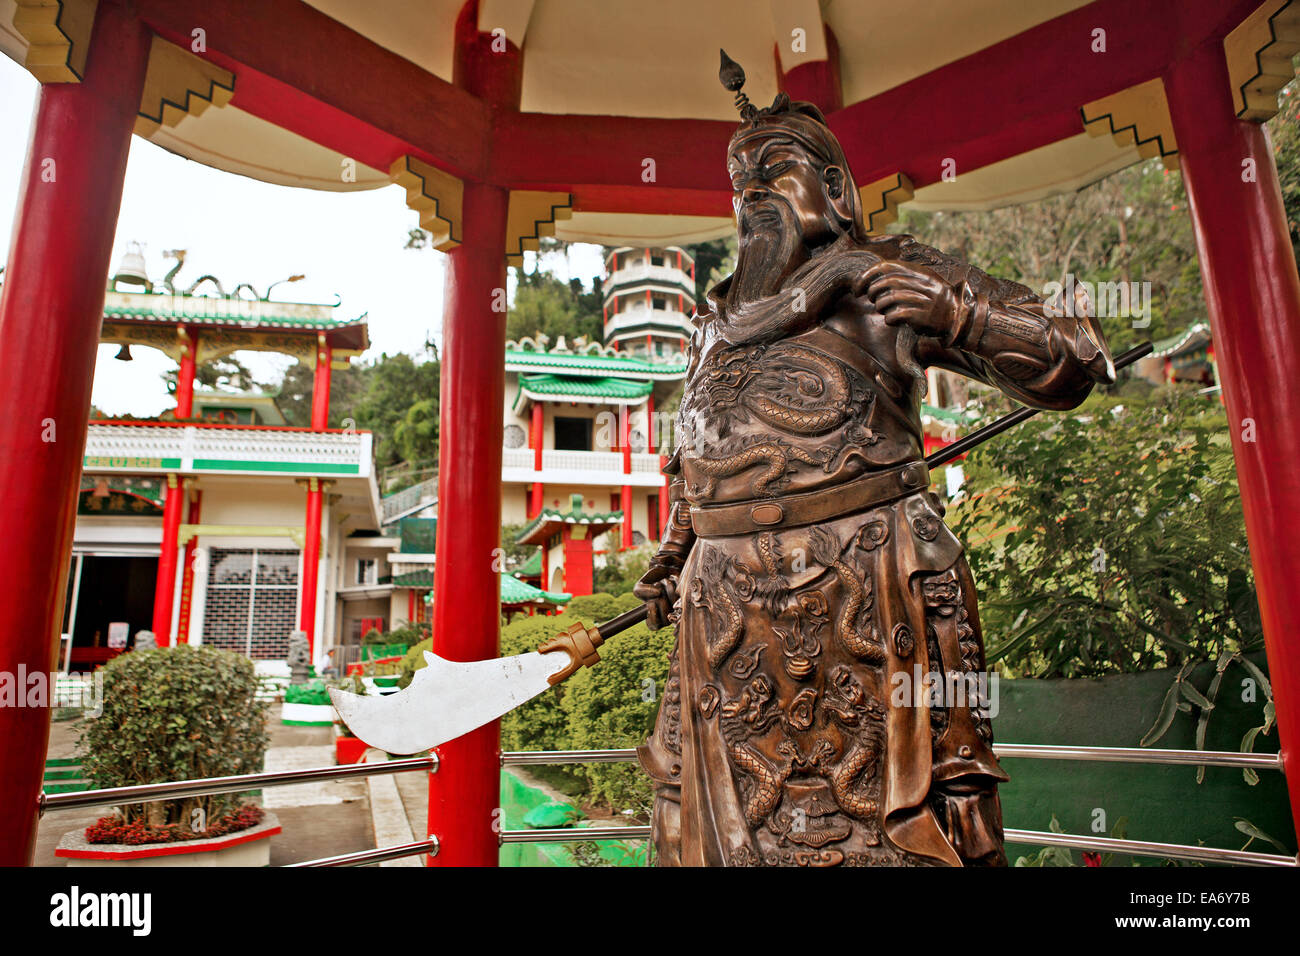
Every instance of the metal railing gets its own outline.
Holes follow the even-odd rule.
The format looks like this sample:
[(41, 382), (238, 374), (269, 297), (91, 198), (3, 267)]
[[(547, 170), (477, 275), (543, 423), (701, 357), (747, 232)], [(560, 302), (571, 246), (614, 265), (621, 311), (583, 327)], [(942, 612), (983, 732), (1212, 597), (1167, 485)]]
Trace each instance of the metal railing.
[[(321, 767), (112, 788), (40, 796), (40, 812), (226, 793), (326, 780), (439, 769), (437, 755), (429, 755), (372, 763)], [(1251, 851), (1007, 828), (1003, 835), (1007, 842), (1129, 855), (1239, 865), (1295, 867), (1300, 864), (1296, 857)], [(1280, 755), (1212, 751), (1022, 744), (995, 744), (994, 749), (998, 757), (1011, 758), (1202, 766), (1282, 770)], [(506, 830), (499, 832), (499, 843), (573, 843), (600, 840), (645, 840), (651, 837), (650, 826), (598, 826), (585, 828)], [(531, 751), (501, 753), (501, 766), (525, 766), (576, 763), (619, 763), (637, 760), (636, 749)], [(292, 864), (296, 868), (371, 865), (408, 856), (438, 854), (439, 840), (432, 835), (426, 840)]]
[(423, 770), (436, 771), (438, 764), (436, 754), (405, 759), (366, 764), (356, 764), (299, 769), (100, 789), (71, 793), (41, 794), (39, 812), (116, 805), (226, 793), (237, 793), (255, 789), (300, 784), (326, 780)]

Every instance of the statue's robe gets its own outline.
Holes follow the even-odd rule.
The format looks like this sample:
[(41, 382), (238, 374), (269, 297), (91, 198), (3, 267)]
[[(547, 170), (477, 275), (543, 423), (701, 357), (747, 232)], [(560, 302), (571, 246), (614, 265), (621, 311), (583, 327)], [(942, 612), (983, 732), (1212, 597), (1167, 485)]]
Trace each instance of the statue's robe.
[[(923, 458), (921, 415), (925, 365), (943, 366), (993, 385), (1034, 406), (1074, 407), (1107, 372), (1110, 358), (1092, 321), (1050, 316), (1026, 287), (995, 279), (906, 237), (890, 236), (855, 245), (858, 252), (925, 265), (957, 287), (963, 326), (947, 336), (923, 337), (888, 323), (862, 296), (841, 296), (805, 323), (792, 316), (792, 334), (758, 343), (708, 344), (711, 315), (698, 316), (678, 426), (678, 451), (669, 466), (674, 498), (663, 549), (686, 555), (678, 583), (677, 642), (657, 724), (639, 756), (657, 787), (652, 829), (659, 863), (666, 865), (1005, 865), (997, 784), (1008, 779), (993, 753), (983, 649), (975, 589), (961, 546), (942, 521), (943, 506), (917, 463)], [(870, 476), (880, 480), (862, 508), (810, 521)], [(710, 509), (739, 504), (719, 519)], [(710, 297), (725, 302), (726, 281)]]

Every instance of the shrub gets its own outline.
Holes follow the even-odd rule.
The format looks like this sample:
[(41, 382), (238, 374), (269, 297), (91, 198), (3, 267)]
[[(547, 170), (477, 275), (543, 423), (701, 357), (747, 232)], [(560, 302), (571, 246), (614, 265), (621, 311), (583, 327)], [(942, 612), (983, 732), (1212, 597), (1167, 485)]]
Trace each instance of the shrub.
[[(566, 681), (505, 715), (500, 722), (502, 750), (600, 749), (638, 746), (649, 736), (662, 697), (674, 632), (669, 628), (653, 633), (642, 623), (613, 638), (600, 648), (601, 664), (583, 669)], [(501, 630), (500, 655), (511, 656), (536, 650), (537, 646), (579, 619), (589, 625), (599, 623), (637, 606), (640, 602), (632, 595), (597, 594), (574, 597), (562, 614), (551, 617), (539, 616), (519, 618)], [(605, 802), (615, 809), (631, 808), (640, 812), (648, 807), (651, 790), (647, 779), (636, 764), (590, 764), (557, 768), (554, 775), (578, 784), (593, 802)], [(413, 646), (403, 663), (402, 687), (408, 685), (416, 670), (424, 666), (423, 651), (431, 649), (430, 641)]]
[[(117, 657), (104, 668), (103, 713), (87, 723), (77, 744), (85, 773), (100, 788), (259, 772), (268, 742), (264, 704), (256, 700), (258, 685), (252, 661), (235, 653), (198, 646), (181, 646), (133, 652)], [(123, 823), (143, 822), (153, 825), (177, 824), (202, 830), (236, 808), (237, 796), (226, 794), (121, 806)]]

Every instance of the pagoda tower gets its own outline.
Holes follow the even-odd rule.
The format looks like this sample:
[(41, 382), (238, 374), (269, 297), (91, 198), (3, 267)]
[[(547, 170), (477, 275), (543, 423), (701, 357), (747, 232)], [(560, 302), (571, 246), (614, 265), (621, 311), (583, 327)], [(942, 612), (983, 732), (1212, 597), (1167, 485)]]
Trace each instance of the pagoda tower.
[(649, 358), (669, 358), (684, 353), (693, 328), (690, 319), (695, 307), (695, 262), (687, 252), (675, 245), (661, 248), (618, 247), (609, 251), (605, 259), (606, 278), (603, 283), (604, 341), (622, 353)]

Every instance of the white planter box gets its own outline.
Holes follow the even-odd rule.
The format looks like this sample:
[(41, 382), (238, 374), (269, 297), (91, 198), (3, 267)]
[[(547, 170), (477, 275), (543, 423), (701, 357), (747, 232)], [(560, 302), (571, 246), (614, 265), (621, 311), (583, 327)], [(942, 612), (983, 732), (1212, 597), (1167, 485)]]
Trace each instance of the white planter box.
[(262, 867), (270, 865), (270, 838), (282, 831), (275, 814), (267, 811), (261, 823), (254, 827), (220, 837), (192, 841), (130, 845), (126, 844), (91, 844), (86, 840), (84, 828), (64, 833), (55, 852), (55, 857), (67, 860), (67, 866), (84, 867), (115, 867), (128, 866), (151, 867), (213, 867), (217, 866)]
[(337, 718), (336, 712), (333, 706), (329, 704), (314, 704), (292, 703), (285, 702), (282, 706), (281, 722), (286, 724), (320, 726), (332, 725)]

